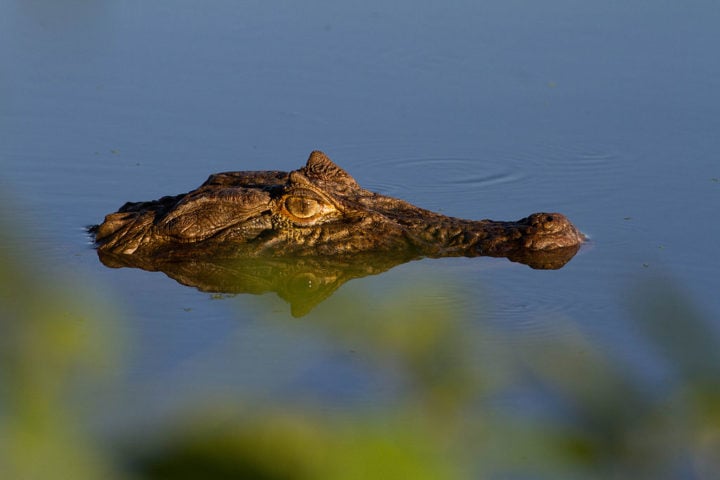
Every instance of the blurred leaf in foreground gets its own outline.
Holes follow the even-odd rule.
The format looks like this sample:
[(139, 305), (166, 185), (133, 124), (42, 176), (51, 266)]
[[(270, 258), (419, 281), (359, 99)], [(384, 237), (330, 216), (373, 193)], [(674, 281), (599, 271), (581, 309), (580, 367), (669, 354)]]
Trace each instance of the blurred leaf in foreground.
[(157, 438), (151, 437), (134, 446), (135, 458), (132, 469), (144, 479), (197, 479), (201, 478), (224, 479), (248, 478), (259, 479), (344, 479), (385, 478), (442, 479), (459, 478), (453, 465), (445, 460), (426, 436), (420, 435), (405, 426), (377, 416), (345, 418), (336, 418), (291, 408), (280, 410), (260, 409), (251, 413), (218, 415), (210, 413), (184, 422), (177, 428), (164, 429)]

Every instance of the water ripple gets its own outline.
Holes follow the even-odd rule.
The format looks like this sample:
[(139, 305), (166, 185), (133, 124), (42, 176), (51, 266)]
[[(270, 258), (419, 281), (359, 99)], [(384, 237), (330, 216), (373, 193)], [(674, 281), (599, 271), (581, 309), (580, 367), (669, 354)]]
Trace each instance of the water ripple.
[(479, 200), (479, 194), (491, 187), (503, 184), (519, 183), (524, 177), (519, 170), (514, 170), (507, 164), (500, 162), (489, 162), (477, 157), (456, 157), (401, 157), (385, 158), (365, 163), (366, 174), (370, 180), (364, 183), (368, 189), (414, 201), (421, 201), (425, 207), (439, 209), (456, 204), (459, 199), (468, 200)]

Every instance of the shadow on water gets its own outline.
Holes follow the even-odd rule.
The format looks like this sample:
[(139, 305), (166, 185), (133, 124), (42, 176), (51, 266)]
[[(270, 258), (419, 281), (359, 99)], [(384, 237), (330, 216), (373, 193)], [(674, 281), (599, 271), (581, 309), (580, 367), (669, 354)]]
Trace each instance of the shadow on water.
[[(4, 228), (0, 266), (3, 320), (0, 347), (0, 413), (1, 461), (3, 478), (133, 478), (137, 479), (242, 478), (304, 479), (309, 478), (558, 478), (712, 479), (720, 473), (720, 382), (716, 335), (707, 321), (670, 282), (651, 283), (635, 290), (629, 316), (673, 379), (653, 388), (642, 374), (567, 324), (571, 334), (556, 338), (515, 337), (510, 343), (488, 326), (462, 323), (439, 305), (420, 312), (413, 308), (408, 288), (416, 294), (432, 294), (433, 285), (401, 287), (385, 293), (390, 300), (368, 317), (365, 298), (348, 299), (347, 304), (323, 311), (308, 323), (277, 324), (285, 331), (309, 334), (360, 353), (360, 360), (379, 376), (390, 369), (401, 375), (402, 385), (392, 402), (335, 412), (320, 402), (299, 402), (290, 394), (257, 403), (241, 393), (228, 397), (205, 391), (189, 405), (161, 419), (149, 418), (116, 432), (91, 430), (92, 412), (106, 416), (123, 407), (104, 404), (108, 397), (99, 394), (112, 383), (123, 363), (122, 357), (107, 354), (116, 350), (112, 309), (90, 300), (89, 289), (74, 281), (73, 293), (63, 288), (69, 280), (41, 275), (26, 252), (10, 247), (20, 242), (6, 237), (11, 228)], [(265, 312), (257, 314), (270, 323), (278, 319)], [(102, 376), (94, 369), (103, 364)]]

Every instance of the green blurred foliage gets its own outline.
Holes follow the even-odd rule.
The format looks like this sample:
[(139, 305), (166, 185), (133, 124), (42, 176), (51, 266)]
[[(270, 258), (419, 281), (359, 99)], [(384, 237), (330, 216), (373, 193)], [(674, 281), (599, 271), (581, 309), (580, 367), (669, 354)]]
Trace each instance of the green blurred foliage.
[(115, 478), (114, 470), (84, 430), (82, 422), (83, 414), (75, 405), (79, 395), (90, 394), (95, 385), (102, 382), (99, 377), (115, 360), (114, 342), (100, 305), (78, 289), (74, 279), (52, 273), (27, 252), (20, 249), (18, 240), (9, 235), (5, 222), (0, 222), (0, 366), (0, 478), (30, 480), (34, 479)]
[(326, 478), (349, 479), (374, 478), (415, 478), (419, 479), (456, 478), (455, 468), (435, 450), (436, 445), (422, 432), (417, 432), (382, 416), (342, 418), (334, 418), (286, 407), (282, 409), (264, 409), (232, 415), (201, 414), (198, 420), (185, 423), (178, 429), (172, 429), (143, 442), (138, 455), (136, 446), (134, 470), (142, 473), (143, 478), (161, 479), (170, 478), (210, 478), (309, 479)]
[[(123, 368), (111, 309), (91, 298), (80, 282), (59, 275), (49, 276), (41, 263), (31, 263), (31, 254), (8, 246), (19, 244), (6, 233), (0, 255), (0, 479), (213, 479), (510, 478), (657, 479), (672, 478), (712, 479), (720, 477), (720, 366), (716, 334), (708, 320), (669, 282), (639, 286), (628, 309), (645, 341), (669, 369), (668, 382), (661, 388), (650, 387), (637, 371), (567, 324), (567, 333), (554, 338), (509, 338), (480, 324), (461, 323), (441, 306), (414, 305), (413, 297), (439, 295), (432, 284), (396, 289), (368, 309), (366, 298), (351, 299), (336, 309), (325, 308), (310, 320), (286, 322), (281, 328), (315, 332), (321, 338), (359, 353), (370, 369), (380, 372), (391, 369), (402, 376), (405, 386), (393, 401), (349, 410), (330, 411), (321, 404), (294, 403), (292, 397), (255, 405), (248, 398), (211, 399), (162, 422), (149, 434), (124, 431), (108, 438), (87, 426), (87, 406), (108, 381), (102, 375)], [(517, 392), (528, 403), (518, 406), (506, 400)]]

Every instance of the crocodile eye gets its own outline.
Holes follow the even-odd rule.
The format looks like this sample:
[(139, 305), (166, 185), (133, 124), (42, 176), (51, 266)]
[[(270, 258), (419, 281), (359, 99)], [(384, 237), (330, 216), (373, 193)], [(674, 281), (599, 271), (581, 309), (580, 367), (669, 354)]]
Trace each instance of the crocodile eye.
[(323, 221), (327, 221), (338, 217), (338, 209), (331, 201), (325, 198), (320, 194), (308, 189), (296, 189), (286, 193), (279, 203), (281, 213), (297, 224), (304, 225), (308, 225)]
[(315, 199), (303, 196), (291, 196), (286, 198), (284, 204), (287, 211), (291, 214), (299, 219), (308, 220), (323, 212), (323, 205)]

